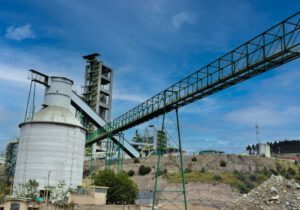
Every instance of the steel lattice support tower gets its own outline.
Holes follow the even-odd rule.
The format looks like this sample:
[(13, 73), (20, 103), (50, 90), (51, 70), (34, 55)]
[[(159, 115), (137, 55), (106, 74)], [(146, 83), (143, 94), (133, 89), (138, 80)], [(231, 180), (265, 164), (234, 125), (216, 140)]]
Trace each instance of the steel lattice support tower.
[[(178, 150), (180, 159), (180, 163), (178, 169), (178, 171), (181, 177), (182, 189), (161, 189), (161, 187), (158, 182), (159, 177), (160, 173), (165, 171), (168, 173), (169, 170), (175, 170), (173, 169), (164, 168), (161, 164), (161, 157), (164, 153), (163, 146), (162, 141), (163, 143), (163, 135), (161, 135), (158, 141), (160, 142), (158, 149), (158, 156), (155, 180), (155, 184), (153, 193), (153, 197), (152, 210), (156, 209), (155, 208), (155, 204), (158, 204), (160, 199), (158, 197), (159, 194), (170, 204), (179, 209), (181, 209), (182, 208), (176, 204), (180, 203), (181, 202), (177, 200), (182, 194), (183, 198), (184, 209), (187, 210), (187, 202), (186, 197), (185, 182), (183, 164), (183, 159), (181, 142), (181, 138), (180, 127), (179, 122), (178, 109), (175, 110), (176, 116), (176, 121), (178, 146)], [(173, 193), (174, 194), (175, 192), (176, 196), (175, 199), (170, 200), (164, 195), (168, 193), (169, 194)], [(166, 113), (164, 113), (163, 116), (162, 123), (162, 127), (161, 131), (164, 132), (165, 128), (165, 119)], [(169, 158), (168, 164), (172, 163), (173, 159)]]

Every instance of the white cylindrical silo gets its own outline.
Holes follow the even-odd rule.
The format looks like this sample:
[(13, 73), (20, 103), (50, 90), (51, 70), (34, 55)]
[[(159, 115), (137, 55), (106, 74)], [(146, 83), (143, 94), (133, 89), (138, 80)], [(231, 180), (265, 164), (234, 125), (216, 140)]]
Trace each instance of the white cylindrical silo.
[(86, 130), (78, 121), (70, 110), (70, 95), (73, 82), (65, 78), (59, 77), (50, 77), (49, 87), (46, 88), (44, 101), (45, 107), (35, 114), (32, 121), (26, 122), (20, 124), (20, 133), (19, 144), (14, 182), (14, 194), (18, 194), (20, 190), (20, 185), (26, 183), (29, 179), (36, 180), (39, 184), (38, 190), (44, 190), (46, 185), (57, 187), (62, 180), (65, 184), (65, 189), (74, 188), (82, 183), (82, 179)]

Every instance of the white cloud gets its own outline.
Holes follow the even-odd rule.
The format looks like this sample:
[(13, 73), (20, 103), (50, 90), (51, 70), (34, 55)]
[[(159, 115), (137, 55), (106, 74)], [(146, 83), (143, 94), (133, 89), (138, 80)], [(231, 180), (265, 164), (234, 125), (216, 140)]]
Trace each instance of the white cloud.
[(219, 103), (217, 100), (211, 97), (209, 98), (204, 98), (199, 101), (199, 102), (191, 104), (187, 106), (182, 107), (181, 112), (181, 113), (196, 114), (205, 114), (217, 111), (220, 108)]
[(34, 38), (36, 37), (34, 32), (31, 28), (31, 26), (30, 24), (26, 24), (26, 25), (18, 27), (13, 26), (9, 26), (6, 31), (5, 37), (8, 39), (20, 41), (26, 39), (30, 38)]
[(120, 100), (129, 101), (142, 103), (142, 102), (146, 101), (147, 98), (143, 96), (131, 94), (122, 94), (116, 93), (118, 94), (113, 94), (113, 100)]
[(186, 23), (190, 23), (190, 24), (194, 22), (194, 19), (192, 15), (187, 13), (187, 12), (182, 11), (184, 12), (181, 12), (177, 14), (172, 17), (172, 25), (176, 28), (180, 28), (182, 24)]
[(241, 109), (239, 109), (230, 113), (225, 116), (225, 119), (232, 122), (238, 123), (239, 125), (243, 125), (254, 126), (256, 121), (261, 125), (267, 126), (271, 127), (280, 126), (284, 124), (291, 123), (295, 122), (298, 118), (300, 114), (300, 107), (290, 106), (284, 108), (282, 107), (273, 107), (269, 106), (265, 107), (261, 106), (256, 106), (254, 107), (249, 107)]
[(19, 68), (14, 67), (0, 63), (0, 80), (5, 80), (13, 82), (25, 83), (24, 84), (28, 82), (27, 79), (27, 70)]

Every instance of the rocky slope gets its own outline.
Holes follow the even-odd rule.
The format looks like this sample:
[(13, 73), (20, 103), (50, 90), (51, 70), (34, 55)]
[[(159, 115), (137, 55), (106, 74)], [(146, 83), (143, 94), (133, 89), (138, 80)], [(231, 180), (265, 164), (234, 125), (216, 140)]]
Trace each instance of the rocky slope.
[(293, 180), (287, 180), (279, 176), (272, 176), (272, 177), (249, 193), (242, 196), (238, 198), (234, 201), (225, 207), (224, 210), (259, 210), (257, 209), (266, 210), (300, 210), (300, 185)]

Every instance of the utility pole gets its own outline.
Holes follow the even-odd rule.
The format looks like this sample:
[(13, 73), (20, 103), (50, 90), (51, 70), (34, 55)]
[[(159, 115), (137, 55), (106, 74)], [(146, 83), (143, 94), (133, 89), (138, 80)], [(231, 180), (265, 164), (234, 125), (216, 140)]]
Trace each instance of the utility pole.
[(47, 183), (46, 196), (46, 206), (48, 203), (48, 195), (49, 183), (50, 175), (50, 171), (49, 169)]
[(256, 139), (258, 144), (260, 144), (259, 132), (259, 128), (257, 120), (256, 122), (256, 126), (255, 124), (256, 132)]

